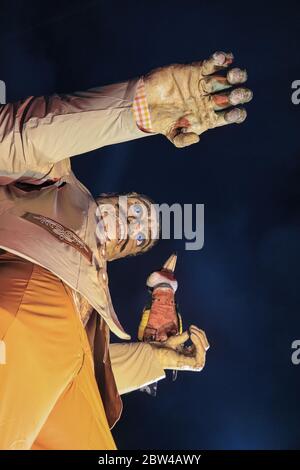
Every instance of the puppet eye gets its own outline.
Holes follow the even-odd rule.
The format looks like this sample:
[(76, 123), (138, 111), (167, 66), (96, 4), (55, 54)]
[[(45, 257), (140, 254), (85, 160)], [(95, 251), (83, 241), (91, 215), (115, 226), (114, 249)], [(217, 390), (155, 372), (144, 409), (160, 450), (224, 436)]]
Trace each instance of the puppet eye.
[(143, 209), (141, 205), (139, 204), (133, 204), (132, 209), (133, 214), (138, 217), (141, 217), (143, 213)]
[(136, 237), (136, 240), (137, 246), (142, 246), (140, 245), (144, 244), (146, 239), (144, 234), (140, 232), (139, 232)]

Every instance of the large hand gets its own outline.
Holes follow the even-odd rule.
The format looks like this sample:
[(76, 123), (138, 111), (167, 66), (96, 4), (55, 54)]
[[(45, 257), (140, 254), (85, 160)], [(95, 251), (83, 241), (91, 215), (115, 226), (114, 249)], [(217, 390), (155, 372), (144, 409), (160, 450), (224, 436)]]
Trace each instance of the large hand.
[[(190, 326), (190, 335), (187, 331), (179, 335), (173, 336), (164, 342), (154, 342), (150, 343), (152, 347), (156, 357), (161, 365), (165, 369), (196, 371), (200, 371), (204, 368), (206, 357), (206, 351), (210, 348), (204, 331), (199, 329), (195, 326)], [(184, 344), (189, 338), (193, 342), (192, 346), (184, 346)]]
[(247, 71), (236, 68), (229, 70), (226, 76), (214, 73), (226, 69), (233, 61), (232, 53), (216, 52), (209, 59), (202, 62), (195, 62), (188, 65), (176, 64), (154, 70), (144, 77), (145, 89), (151, 117), (153, 131), (164, 135), (177, 147), (184, 147), (198, 142), (200, 134), (212, 128), (232, 123), (242, 123), (246, 117), (246, 111), (242, 108), (234, 108), (228, 111), (222, 111), (229, 107), (248, 102), (252, 99), (252, 92), (244, 88), (237, 88), (233, 90), (216, 94), (215, 93), (229, 88), (233, 85), (244, 83), (247, 79)]

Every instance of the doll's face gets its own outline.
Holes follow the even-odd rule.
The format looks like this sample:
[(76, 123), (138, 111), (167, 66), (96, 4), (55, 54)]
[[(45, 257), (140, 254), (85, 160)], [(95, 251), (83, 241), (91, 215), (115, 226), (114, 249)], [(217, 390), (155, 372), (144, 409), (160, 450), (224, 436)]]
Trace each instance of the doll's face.
[(144, 252), (151, 248), (158, 238), (159, 232), (159, 221), (157, 213), (153, 204), (147, 197), (139, 195), (135, 193), (131, 193), (127, 195), (103, 195), (96, 200), (98, 205), (98, 237), (103, 244), (105, 244), (106, 250), (107, 260), (112, 260)]

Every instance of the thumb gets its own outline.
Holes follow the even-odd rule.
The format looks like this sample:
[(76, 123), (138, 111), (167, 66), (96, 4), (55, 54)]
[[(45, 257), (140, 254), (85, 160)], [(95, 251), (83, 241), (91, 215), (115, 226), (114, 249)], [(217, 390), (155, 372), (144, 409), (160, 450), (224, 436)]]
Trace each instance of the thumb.
[(192, 132), (188, 132), (186, 133), (180, 133), (175, 136), (172, 141), (174, 145), (178, 148), (182, 148), (199, 142), (200, 138), (196, 133)]
[(175, 350), (177, 348), (181, 345), (185, 343), (190, 337), (189, 333), (186, 331), (181, 334), (169, 337), (165, 344), (165, 346)]

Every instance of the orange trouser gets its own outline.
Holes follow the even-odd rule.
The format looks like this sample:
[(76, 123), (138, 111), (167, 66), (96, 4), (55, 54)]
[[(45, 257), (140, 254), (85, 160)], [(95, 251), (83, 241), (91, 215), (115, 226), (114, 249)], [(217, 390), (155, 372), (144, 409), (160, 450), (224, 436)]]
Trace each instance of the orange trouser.
[(0, 449), (115, 449), (115, 444), (108, 425), (94, 375), (92, 355), (86, 334), (73, 303), (70, 289), (60, 280), (46, 269), (10, 254), (5, 253), (0, 256), (0, 337), (5, 347), (5, 364), (0, 364)]

